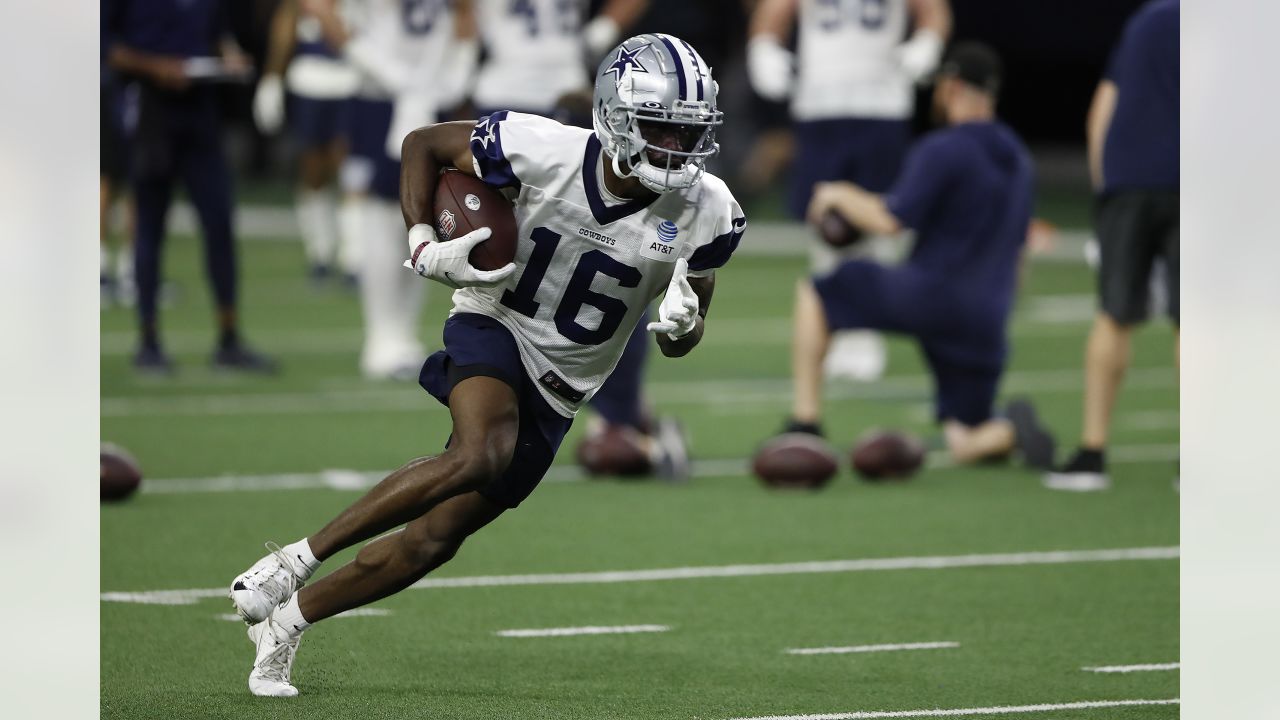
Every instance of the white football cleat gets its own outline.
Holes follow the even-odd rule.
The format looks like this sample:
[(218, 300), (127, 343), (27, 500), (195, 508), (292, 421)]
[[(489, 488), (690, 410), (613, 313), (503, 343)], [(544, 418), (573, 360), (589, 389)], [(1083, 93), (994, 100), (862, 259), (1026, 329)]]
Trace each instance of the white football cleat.
[(238, 576), (230, 586), (229, 596), (237, 613), (249, 625), (260, 623), (268, 617), (274, 608), (286, 600), (309, 579), (311, 572), (300, 558), (295, 561), (273, 543), (266, 543), (269, 554), (261, 559), (245, 572)]
[(301, 638), (301, 631), (292, 636), (272, 618), (248, 628), (248, 636), (255, 643), (257, 650), (253, 669), (248, 677), (248, 686), (253, 695), (264, 697), (293, 697), (299, 694), (297, 688), (291, 684), (291, 669)]

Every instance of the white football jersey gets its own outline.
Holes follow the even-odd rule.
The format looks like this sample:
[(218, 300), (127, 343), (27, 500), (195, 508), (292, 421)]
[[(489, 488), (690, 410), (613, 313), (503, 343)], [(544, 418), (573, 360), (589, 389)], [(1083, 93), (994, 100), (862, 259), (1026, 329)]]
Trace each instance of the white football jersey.
[(472, 133), (471, 146), (476, 173), (488, 184), (515, 194), (514, 205), (519, 237), (516, 256), (517, 272), (496, 288), (463, 288), (453, 293), (454, 312), (478, 313), (495, 318), (513, 333), (526, 371), (551, 406), (565, 416), (572, 416), (596, 391), (614, 369), (632, 331), (651, 302), (665, 291), (679, 256), (688, 260), (691, 277), (706, 277), (727, 261), (741, 240), (747, 221), (724, 181), (708, 173), (693, 188), (667, 193), (646, 201), (613, 199), (603, 185), (603, 161), (609, 161), (594, 133), (537, 116), (502, 111), (481, 119)]
[(843, 117), (858, 117), (900, 119), (910, 117), (913, 109), (914, 91), (912, 78), (903, 70), (893, 51), (905, 38), (908, 21), (906, 0), (801, 0), (799, 15), (797, 84), (791, 104), (792, 117), (801, 121)]
[(488, 56), (480, 71), (472, 98), (478, 109), (510, 109), (549, 114), (560, 97), (568, 92), (587, 88), (589, 83), (580, 31), (586, 11), (586, 0), (477, 0), (476, 8), (479, 31)]
[(358, 42), (374, 50), (370, 54), (379, 66), (376, 72), (360, 67), (362, 77), (358, 96), (369, 99), (393, 99), (399, 89), (387, 85), (413, 83), (429, 88), (434, 74), (441, 68), (454, 37), (455, 23), (451, 0), (356, 0), (345, 3), (343, 15), (353, 36), (352, 42)]

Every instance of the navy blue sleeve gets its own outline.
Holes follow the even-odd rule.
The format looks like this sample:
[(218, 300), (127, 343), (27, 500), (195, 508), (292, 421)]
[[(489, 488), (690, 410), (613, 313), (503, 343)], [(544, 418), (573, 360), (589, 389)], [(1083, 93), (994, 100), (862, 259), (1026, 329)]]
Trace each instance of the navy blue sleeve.
[(963, 140), (946, 131), (939, 131), (919, 142), (909, 153), (901, 173), (891, 189), (886, 193), (885, 200), (888, 209), (902, 225), (917, 230), (927, 223), (929, 217), (963, 166)]
[(503, 121), (507, 118), (507, 111), (499, 111), (480, 119), (473, 130), (470, 140), (470, 148), (479, 172), (479, 176), (485, 183), (498, 188), (514, 188), (519, 190), (521, 184), (503, 150), (501, 129)]
[(730, 231), (715, 238), (709, 243), (700, 247), (693, 253), (688, 262), (689, 270), (695, 272), (703, 272), (716, 269), (725, 265), (739, 245), (746, 229), (746, 217), (738, 217), (733, 219)]

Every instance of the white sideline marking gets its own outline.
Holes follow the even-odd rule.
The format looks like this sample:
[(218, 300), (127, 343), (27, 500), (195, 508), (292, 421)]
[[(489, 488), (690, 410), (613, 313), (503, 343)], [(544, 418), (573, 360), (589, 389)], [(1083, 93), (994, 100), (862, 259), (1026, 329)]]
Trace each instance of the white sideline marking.
[[(410, 586), (414, 589), (589, 584), (599, 584), (716, 578), (920, 569), (929, 570), (957, 568), (1068, 564), (1094, 562), (1166, 560), (1180, 558), (1179, 546), (1113, 549), (880, 558), (782, 563), (684, 567), (618, 571), (426, 578)], [(129, 592), (117, 591), (100, 593), (101, 601), (172, 605), (192, 604), (201, 599), (226, 597), (226, 588), (209, 588)]]
[(1082, 667), (1080, 670), (1097, 673), (1126, 673), (1135, 672), (1176, 670), (1180, 668), (1180, 663), (1176, 662), (1170, 663), (1144, 664), (1116, 666)]
[[(392, 614), (391, 610), (379, 608), (356, 608), (351, 610), (345, 611), (334, 616), (329, 619), (359, 617), (384, 617)], [(244, 623), (243, 619), (237, 614), (233, 613), (215, 615), (215, 618), (226, 621)]]
[[(140, 491), (149, 494), (172, 494), (214, 492), (242, 492), (317, 489), (324, 488), (347, 491), (368, 490), (392, 471), (361, 471), (346, 469), (326, 469), (313, 473), (293, 473), (258, 475), (229, 475), (194, 478), (166, 478), (145, 480)], [(1115, 463), (1159, 462), (1177, 460), (1180, 448), (1176, 443), (1144, 445), (1120, 446), (1111, 449), (1109, 460)], [(723, 458), (692, 461), (692, 475), (698, 478), (737, 478), (749, 474), (751, 458)], [(554, 465), (543, 479), (545, 483), (587, 482), (588, 476), (576, 465)], [(928, 454), (926, 464), (931, 470), (955, 466), (946, 451), (933, 451)]]
[(959, 642), (945, 641), (926, 642), (895, 644), (880, 644), (856, 646), (800, 648), (791, 648), (786, 650), (786, 654), (799, 655), (841, 654), (856, 653), (867, 653), (893, 651), (955, 648), (960, 646)]
[(975, 708), (928, 709), (897, 711), (864, 711), (822, 714), (764, 716), (737, 718), (733, 720), (865, 720), (889, 718), (956, 717), (960, 716), (1038, 713), (1065, 710), (1090, 709), (1150, 705), (1180, 705), (1180, 698), (1157, 700), (1138, 699), (1132, 700), (1092, 701), (1014, 706), (999, 706)]
[[(269, 415), (352, 412), (423, 411), (440, 407), (429, 395), (405, 385), (370, 385), (350, 388), (271, 393), (217, 393), (143, 397), (135, 396), (101, 397), (99, 417)], [(790, 378), (750, 380), (694, 380), (654, 382), (646, 387), (653, 402), (670, 405), (699, 405), (715, 407), (740, 407), (744, 405), (786, 405), (791, 401), (792, 387)], [(828, 383), (823, 394), (825, 399), (907, 399), (929, 397), (933, 381), (928, 374), (889, 376), (873, 384), (857, 383)], [(1002, 383), (1005, 394), (1032, 393), (1038, 395), (1081, 391), (1084, 375), (1078, 368), (1057, 370), (1007, 372)], [(1169, 366), (1131, 369), (1125, 378), (1125, 389), (1162, 389), (1177, 386), (1177, 370)]]
[(524, 638), (543, 637), (555, 637), (592, 635), (667, 632), (671, 626), (661, 625), (628, 625), (626, 626), (587, 626), (554, 628), (512, 629), (495, 631), (495, 635), (502, 637)]

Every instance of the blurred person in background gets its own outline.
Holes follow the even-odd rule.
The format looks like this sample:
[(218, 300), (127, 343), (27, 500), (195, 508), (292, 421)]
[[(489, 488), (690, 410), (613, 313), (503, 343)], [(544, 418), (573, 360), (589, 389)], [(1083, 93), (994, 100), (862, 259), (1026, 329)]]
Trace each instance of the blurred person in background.
[[(128, 152), (123, 133), (119, 83), (115, 72), (108, 64), (106, 54), (109, 49), (106, 14), (101, 17), (100, 72), (100, 297), (103, 310), (115, 302), (130, 306), (136, 300), (132, 234), (134, 227), (132, 204), (127, 195), (128, 173)], [(118, 199), (125, 212), (125, 229), (121, 237), (121, 242), (113, 257), (109, 241), (112, 234), (113, 218)]]
[(1146, 321), (1149, 313), (1149, 282), (1155, 261), (1163, 260), (1167, 309), (1175, 328), (1175, 358), (1178, 354), (1179, 292), (1179, 74), (1179, 0), (1154, 0), (1145, 5), (1129, 20), (1094, 96), (1087, 120), (1088, 157), (1092, 183), (1097, 195), (1095, 220), (1100, 252), (1098, 270), (1099, 308), (1086, 346), (1084, 414), (1080, 447), (1066, 463), (1045, 477), (1047, 487), (1068, 490), (1101, 490), (1111, 485), (1106, 470), (1106, 446), (1115, 402), (1131, 357), (1130, 340), (1133, 327)]
[[(480, 69), (472, 99), (481, 117), (506, 109), (554, 118), (590, 129), (592, 113), (589, 70), (647, 8), (648, 0), (607, 0), (597, 15), (587, 20), (588, 3), (562, 0), (477, 0), (477, 19), (487, 58)], [(618, 443), (633, 445), (644, 459), (632, 468), (638, 475), (653, 473), (668, 479), (683, 479), (689, 472), (688, 453), (682, 429), (673, 418), (654, 418), (645, 403), (642, 385), (649, 349), (647, 317), (635, 328), (617, 367), (589, 403), (596, 415), (588, 425), (585, 443), (593, 443), (608, 435), (619, 437)]]
[(995, 416), (994, 402), (1008, 355), (1007, 324), (1015, 296), (1019, 263), (1026, 239), (1034, 198), (1034, 175), (1031, 157), (1018, 135), (996, 117), (995, 106), (1002, 73), (999, 57), (985, 45), (969, 42), (956, 44), (939, 70), (933, 96), (935, 118), (943, 127), (918, 140), (907, 156), (902, 173), (884, 196), (848, 182), (819, 183), (807, 211), (813, 223), (832, 209), (862, 232), (892, 235), (914, 229), (917, 239), (905, 264), (892, 268), (864, 259), (845, 259), (833, 270), (799, 282), (794, 313), (792, 357), (794, 392), (793, 411), (783, 430), (821, 435), (822, 362), (836, 330), (866, 328), (906, 335), (917, 340), (935, 382), (935, 418), (942, 426), (947, 447), (955, 462), (969, 463), (1006, 457), (1017, 448), (1028, 465), (1045, 469), (1052, 463), (1054, 440), (1040, 427), (1033, 407), (1026, 400), (1011, 403), (1002, 417)]
[(124, 129), (131, 145), (130, 171), (136, 211), (135, 264), (141, 337), (133, 363), (140, 372), (172, 374), (173, 362), (161, 347), (157, 300), (167, 215), (175, 181), (181, 180), (199, 217), (205, 251), (205, 262), (216, 306), (218, 337), (211, 361), (215, 369), (272, 373), (277, 367), (272, 359), (248, 348), (239, 333), (236, 252), (232, 220), (232, 181), (224, 154), (215, 82), (246, 77), (251, 67), (228, 33), (226, 8), (220, 0), (103, 0), (102, 11), (107, 28), (108, 62), (124, 81)]
[[(910, 141), (916, 85), (935, 69), (951, 30), (952, 18), (948, 0), (760, 0), (751, 20), (746, 58), (751, 85), (760, 96), (776, 102), (789, 98), (796, 145), (787, 207), (793, 218), (804, 218), (817, 182), (846, 180), (877, 194), (886, 191), (898, 173)], [(871, 381), (883, 375), (888, 355), (882, 338), (872, 331), (839, 332), (827, 362), (828, 375)], [(830, 272), (842, 255), (816, 239), (810, 246), (811, 269), (816, 272)], [(799, 25), (795, 53), (786, 47), (796, 21)], [(852, 253), (863, 254), (870, 248), (862, 242)], [(907, 38), (908, 26), (915, 28)]]
[[(271, 18), (266, 58), (252, 106), (257, 127), (265, 134), (279, 133), (287, 114), (291, 131), (301, 146), (295, 204), (298, 224), (313, 280), (321, 284), (329, 279), (335, 264), (352, 284), (358, 273), (358, 237), (350, 221), (339, 222), (334, 187), (346, 151), (345, 126), (350, 97), (357, 87), (358, 75), (324, 39), (318, 19), (301, 13), (299, 0), (282, 0)], [(334, 7), (337, 0), (328, 0), (328, 6)]]
[(357, 72), (357, 84), (347, 112), (348, 155), (342, 169), (344, 189), (348, 191), (344, 213), (352, 235), (360, 238), (359, 284), (365, 331), (359, 369), (368, 379), (415, 379), (426, 353), (417, 334), (425, 287), (403, 268), (403, 228), (399, 202), (401, 141), (414, 129), (436, 122), (438, 110), (458, 103), (473, 74), (479, 52), (470, 0), (369, 0), (344, 6), (342, 15), (331, 0), (298, 0), (302, 18), (317, 21), (323, 40)]

